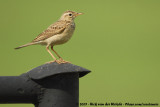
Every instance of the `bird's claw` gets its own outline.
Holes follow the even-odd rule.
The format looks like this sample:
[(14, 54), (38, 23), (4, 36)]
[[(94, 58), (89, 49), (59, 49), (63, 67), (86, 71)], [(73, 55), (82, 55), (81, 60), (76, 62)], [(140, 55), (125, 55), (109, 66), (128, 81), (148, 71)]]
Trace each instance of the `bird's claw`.
[(59, 60), (55, 60), (53, 61), (45, 62), (49, 64), (55, 62), (59, 64), (60, 64), (60, 61)]
[(58, 60), (56, 60), (48, 62), (46, 63), (50, 63), (48, 64), (55, 62), (59, 64), (66, 63), (71, 63), (68, 61), (66, 61), (61, 58)]
[(63, 63), (71, 63), (68, 61), (66, 61), (61, 58), (58, 60), (60, 63), (60, 64)]

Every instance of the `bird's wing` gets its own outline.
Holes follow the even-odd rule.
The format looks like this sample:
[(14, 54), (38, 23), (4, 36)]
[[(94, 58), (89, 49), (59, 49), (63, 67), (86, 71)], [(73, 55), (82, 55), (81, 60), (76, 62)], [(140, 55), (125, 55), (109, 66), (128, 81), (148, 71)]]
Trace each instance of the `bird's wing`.
[(57, 34), (59, 34), (63, 32), (65, 30), (66, 26), (66, 22), (64, 21), (58, 21), (56, 22), (48, 27), (48, 28), (37, 36), (32, 42), (36, 42), (44, 40)]

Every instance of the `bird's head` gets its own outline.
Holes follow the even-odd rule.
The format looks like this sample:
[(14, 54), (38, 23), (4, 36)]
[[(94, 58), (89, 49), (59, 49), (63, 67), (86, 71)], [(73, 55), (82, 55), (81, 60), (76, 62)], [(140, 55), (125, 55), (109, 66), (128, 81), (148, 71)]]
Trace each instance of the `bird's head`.
[(68, 11), (70, 10), (66, 11), (62, 14), (62, 15), (60, 19), (61, 20), (71, 21), (75, 19), (74, 18), (84, 13), (79, 13), (72, 11)]

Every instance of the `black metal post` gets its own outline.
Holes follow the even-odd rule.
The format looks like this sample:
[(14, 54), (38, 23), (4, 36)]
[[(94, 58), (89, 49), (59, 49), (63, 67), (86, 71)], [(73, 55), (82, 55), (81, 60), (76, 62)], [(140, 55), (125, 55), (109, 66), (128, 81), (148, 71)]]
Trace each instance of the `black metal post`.
[(3, 76), (5, 77), (0, 77), (0, 103), (29, 103), (37, 101), (35, 100), (37, 96), (38, 93), (36, 93), (40, 90), (36, 87), (38, 85), (36, 84), (27, 78), (26, 77), (18, 76)]
[(0, 77), (0, 103), (31, 103), (35, 105), (35, 107), (78, 107), (79, 103), (79, 78), (85, 75), (90, 72), (90, 71), (81, 67), (71, 64), (62, 64), (53, 63), (49, 64), (45, 64), (36, 68), (35, 68), (28, 72), (23, 74), (20, 76), (6, 76)]

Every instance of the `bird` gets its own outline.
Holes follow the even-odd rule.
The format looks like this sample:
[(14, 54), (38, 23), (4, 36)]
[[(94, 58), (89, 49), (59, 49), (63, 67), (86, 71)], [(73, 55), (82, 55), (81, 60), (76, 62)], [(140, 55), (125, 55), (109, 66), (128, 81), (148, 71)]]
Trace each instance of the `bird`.
[[(54, 61), (47, 62), (50, 63), (55, 62), (59, 64), (64, 63), (71, 63), (68, 61), (66, 61), (52, 48), (56, 45), (60, 45), (65, 43), (69, 41), (71, 38), (75, 30), (75, 24), (74, 19), (78, 16), (83, 14), (84, 13), (80, 13), (69, 10), (68, 10), (64, 12), (59, 19), (59, 20), (52, 24), (45, 30), (41, 33), (34, 39), (30, 42), (26, 44), (15, 48), (16, 49), (18, 49), (32, 45), (45, 45), (46, 47), (47, 52), (52, 56), (53, 60)], [(51, 50), (57, 55), (59, 59), (56, 59), (56, 58), (51, 52), (49, 49), (50, 46), (51, 48)]]

